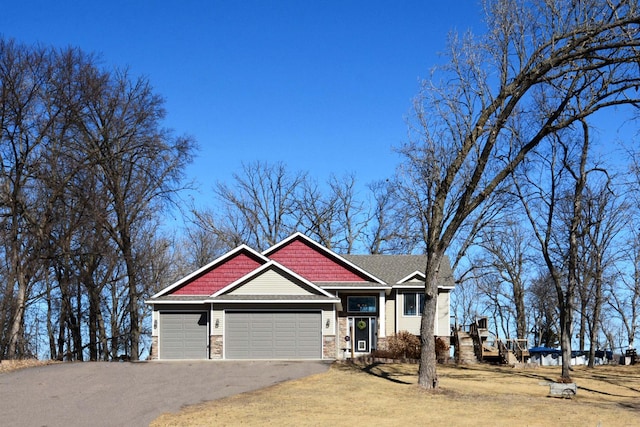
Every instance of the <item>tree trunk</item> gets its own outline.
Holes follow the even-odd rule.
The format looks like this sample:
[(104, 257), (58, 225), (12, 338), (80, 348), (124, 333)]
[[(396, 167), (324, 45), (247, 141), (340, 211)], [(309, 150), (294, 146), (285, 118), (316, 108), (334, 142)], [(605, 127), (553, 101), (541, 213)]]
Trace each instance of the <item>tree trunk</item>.
[(12, 322), (9, 338), (8, 353), (8, 357), (12, 359), (24, 356), (23, 339), (23, 333), (24, 317), (26, 301), (26, 284), (24, 279), (18, 278), (18, 289), (15, 301), (15, 313)]
[(563, 381), (567, 382), (571, 381), (571, 356), (572, 352), (571, 343), (572, 316), (572, 307), (571, 302), (566, 299), (560, 304), (560, 307), (561, 351), (562, 357), (562, 369), (561, 376)]
[(595, 287), (594, 292), (594, 302), (592, 326), (590, 332), (590, 341), (589, 354), (588, 367), (592, 368), (595, 367), (595, 355), (597, 339), (599, 331), (600, 319), (602, 304), (602, 274), (601, 257), (599, 251), (596, 251), (595, 262), (596, 264), (594, 282)]
[(436, 365), (437, 360), (436, 355), (434, 331), (435, 329), (435, 319), (437, 314), (438, 278), (438, 270), (442, 254), (427, 254), (427, 263), (425, 275), (425, 296), (421, 319), (421, 345), (420, 362), (418, 374), (418, 384), (425, 389), (434, 389), (438, 387), (438, 381)]

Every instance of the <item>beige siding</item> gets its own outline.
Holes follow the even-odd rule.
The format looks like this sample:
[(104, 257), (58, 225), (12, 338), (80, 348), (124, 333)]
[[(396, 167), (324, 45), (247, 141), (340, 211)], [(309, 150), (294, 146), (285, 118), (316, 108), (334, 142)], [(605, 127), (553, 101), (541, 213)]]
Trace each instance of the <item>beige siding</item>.
[[(322, 309), (322, 336), (331, 336), (335, 335), (336, 327), (336, 317), (334, 309)], [(329, 327), (326, 326), (328, 321)]]
[(393, 294), (387, 297), (385, 304), (386, 316), (386, 329), (385, 327), (386, 336), (391, 336), (395, 334), (396, 311), (395, 310), (396, 297)]
[(402, 331), (407, 331), (413, 334), (418, 335), (420, 334), (420, 327), (421, 319), (419, 315), (411, 316), (406, 316), (403, 314), (404, 300), (404, 293), (398, 293), (398, 302), (397, 306), (398, 310), (398, 325), (397, 332)]
[(450, 292), (446, 292), (440, 291), (438, 295), (438, 320), (436, 326), (436, 336), (450, 336), (450, 313), (449, 309), (450, 305)]
[(268, 270), (247, 283), (233, 290), (228, 294), (235, 295), (309, 295), (310, 292), (287, 279), (273, 270)]
[[(450, 298), (450, 293), (448, 292), (439, 291), (437, 303), (437, 318), (434, 327), (434, 334), (438, 336), (450, 336), (450, 314), (449, 310)], [(398, 326), (396, 331), (401, 331), (405, 330), (411, 333), (418, 335), (420, 332), (420, 326), (421, 320), (420, 316), (403, 316), (404, 296), (401, 292), (398, 296), (398, 304), (396, 305), (398, 309)]]
[[(211, 326), (210, 331), (212, 336), (219, 336), (223, 335), (224, 327), (224, 311), (217, 309), (212, 310), (210, 315), (211, 321)], [(216, 328), (216, 322), (218, 323)]]

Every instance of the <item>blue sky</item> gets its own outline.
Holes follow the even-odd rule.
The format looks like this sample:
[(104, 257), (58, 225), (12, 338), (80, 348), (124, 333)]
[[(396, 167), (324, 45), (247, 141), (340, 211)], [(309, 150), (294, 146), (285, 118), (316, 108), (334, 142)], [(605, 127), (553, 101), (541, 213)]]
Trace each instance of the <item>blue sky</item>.
[(452, 28), (462, 32), (477, 24), (480, 8), (476, 0), (420, 1), (159, 1), (146, 0), (112, 1), (25, 1), (5, 2), (0, 13), (0, 35), (30, 44), (37, 43), (61, 47), (74, 46), (100, 54), (106, 67), (129, 67), (132, 76), (147, 75), (157, 92), (165, 97), (167, 113), (166, 125), (180, 134), (194, 135), (201, 149), (186, 175), (198, 181), (202, 189), (201, 202), (206, 204), (215, 181), (228, 181), (244, 160), (283, 161), (290, 170), (305, 170), (321, 182), (333, 174), (354, 173), (362, 185), (391, 175), (398, 159), (391, 150), (406, 139), (405, 116), (409, 113), (413, 96), (417, 93), (419, 79), (428, 76), (446, 45), (447, 34)]

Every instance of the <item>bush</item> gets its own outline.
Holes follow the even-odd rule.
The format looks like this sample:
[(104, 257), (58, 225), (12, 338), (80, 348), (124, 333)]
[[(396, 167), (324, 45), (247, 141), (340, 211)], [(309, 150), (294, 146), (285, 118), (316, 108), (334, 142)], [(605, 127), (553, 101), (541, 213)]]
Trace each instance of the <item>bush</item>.
[(418, 359), (420, 356), (420, 348), (421, 346), (419, 337), (410, 333), (407, 331), (401, 331), (387, 339), (387, 350), (391, 357), (392, 358), (399, 358)]
[(449, 356), (449, 346), (441, 337), (436, 337), (435, 346), (436, 356), (438, 363), (444, 363), (448, 360)]

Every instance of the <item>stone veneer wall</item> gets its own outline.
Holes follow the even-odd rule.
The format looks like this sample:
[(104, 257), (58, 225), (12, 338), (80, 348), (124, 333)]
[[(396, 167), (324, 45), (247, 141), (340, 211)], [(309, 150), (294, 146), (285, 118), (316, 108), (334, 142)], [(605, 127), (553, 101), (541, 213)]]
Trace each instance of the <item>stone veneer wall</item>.
[(214, 336), (210, 336), (210, 359), (223, 359), (223, 337), (219, 335)]
[(323, 337), (323, 359), (337, 359), (336, 340), (336, 335), (327, 335)]
[(387, 337), (379, 337), (377, 340), (377, 349), (380, 350), (386, 350), (387, 348)]
[(152, 342), (149, 357), (150, 360), (158, 360), (159, 358), (158, 336), (152, 336)]

